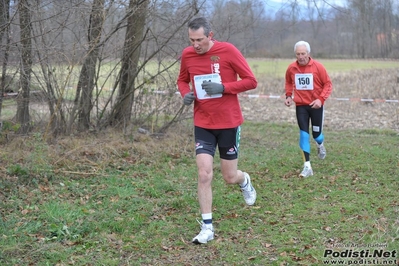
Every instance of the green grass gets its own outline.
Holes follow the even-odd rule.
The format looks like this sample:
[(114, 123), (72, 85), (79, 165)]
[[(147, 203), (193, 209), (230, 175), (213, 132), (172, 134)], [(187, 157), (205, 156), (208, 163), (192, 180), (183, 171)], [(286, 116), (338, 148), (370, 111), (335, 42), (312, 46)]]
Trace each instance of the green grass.
[[(398, 68), (398, 60), (354, 60), (332, 59), (323, 59), (313, 58), (322, 63), (330, 74), (337, 73), (348, 72), (354, 70), (377, 69)], [(263, 58), (259, 59), (255, 59), (249, 58), (248, 62), (254, 73), (258, 77), (269, 76), (283, 78), (286, 70), (289, 64), (296, 60), (295, 58), (291, 59), (267, 59)]]
[[(44, 144), (39, 137), (24, 141), (19, 147), (28, 159), (19, 161), (19, 167), (13, 166), (13, 149), (4, 146), (0, 150), (2, 164), (0, 174), (0, 265), (244, 265), (323, 265), (325, 249), (343, 252), (343, 245), (358, 245), (351, 250), (360, 251), (367, 245), (383, 245), (386, 251), (399, 250), (399, 211), (398, 188), (399, 165), (398, 134), (390, 130), (325, 131), (327, 154), (326, 160), (311, 160), (315, 175), (306, 179), (297, 178), (302, 165), (298, 142), (298, 128), (294, 125), (246, 122), (243, 126), (239, 168), (249, 172), (258, 195), (256, 204), (251, 207), (246, 206), (238, 187), (224, 184), (218, 167), (219, 159), (215, 159), (214, 202), (213, 208), (216, 238), (206, 245), (192, 245), (190, 239), (200, 231), (196, 221), (200, 216), (196, 193), (196, 170), (191, 128), (179, 131), (178, 137), (160, 139), (136, 138), (132, 143), (119, 136), (108, 135), (106, 141), (99, 139), (96, 146), (90, 139), (74, 144), (75, 138), (53, 145)], [(312, 158), (315, 158), (315, 145), (312, 145)], [(65, 144), (77, 145), (72, 149)]]

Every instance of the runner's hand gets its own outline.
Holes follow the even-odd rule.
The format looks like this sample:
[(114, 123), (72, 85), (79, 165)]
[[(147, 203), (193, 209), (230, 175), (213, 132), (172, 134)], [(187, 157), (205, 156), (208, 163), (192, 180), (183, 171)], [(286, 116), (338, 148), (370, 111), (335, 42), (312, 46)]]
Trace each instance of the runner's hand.
[(322, 104), (320, 100), (318, 99), (315, 100), (309, 104), (311, 107), (311, 108), (316, 109), (317, 109), (321, 108)]
[(202, 85), (202, 89), (204, 89), (208, 95), (221, 94), (224, 92), (224, 86), (222, 84), (213, 82), (205, 82), (200, 85)]
[(183, 101), (184, 105), (188, 106), (192, 104), (192, 103), (195, 99), (195, 97), (194, 92), (190, 92), (186, 94), (185, 95)]
[(286, 97), (285, 104), (286, 106), (290, 107), (292, 105), (293, 101), (292, 97), (291, 96), (287, 96), (289, 97)]

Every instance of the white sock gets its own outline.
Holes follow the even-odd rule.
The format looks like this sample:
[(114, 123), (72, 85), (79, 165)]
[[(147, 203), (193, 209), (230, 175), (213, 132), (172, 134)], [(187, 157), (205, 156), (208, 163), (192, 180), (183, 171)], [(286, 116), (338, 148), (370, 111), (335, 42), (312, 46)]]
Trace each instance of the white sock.
[(204, 213), (206, 214), (202, 214), (202, 219), (207, 228), (211, 228), (213, 227), (212, 222), (212, 213)]
[(310, 161), (306, 161), (304, 164), (305, 168), (306, 167), (312, 168), (311, 167)]
[(239, 184), (241, 188), (245, 188), (247, 186), (248, 182), (248, 181), (245, 174), (244, 175), (244, 179), (243, 183)]

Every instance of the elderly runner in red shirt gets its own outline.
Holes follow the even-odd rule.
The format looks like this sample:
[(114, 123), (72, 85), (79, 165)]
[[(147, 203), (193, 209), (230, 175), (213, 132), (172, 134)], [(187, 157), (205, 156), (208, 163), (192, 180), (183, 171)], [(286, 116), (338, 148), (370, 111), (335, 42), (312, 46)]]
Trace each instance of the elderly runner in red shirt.
[(309, 119), (312, 124), (312, 135), (317, 144), (318, 156), (321, 160), (326, 157), (326, 150), (324, 144), (324, 136), (322, 131), (324, 118), (324, 103), (330, 95), (332, 91), (332, 83), (324, 66), (320, 63), (310, 57), (310, 46), (308, 42), (300, 41), (294, 45), (294, 50), (297, 60), (289, 65), (286, 71), (285, 82), (285, 87), (286, 95), (285, 106), (291, 106), (295, 101), (296, 109), (296, 114), (298, 125), (300, 130), (299, 145), (303, 153), (304, 167), (299, 177), (308, 177), (313, 175), (313, 170), (310, 161), (310, 146)]

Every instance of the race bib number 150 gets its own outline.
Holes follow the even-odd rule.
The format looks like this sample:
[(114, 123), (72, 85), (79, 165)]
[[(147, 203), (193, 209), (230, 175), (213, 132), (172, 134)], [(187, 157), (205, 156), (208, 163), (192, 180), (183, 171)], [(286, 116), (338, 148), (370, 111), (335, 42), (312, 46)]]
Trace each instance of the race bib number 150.
[(313, 74), (295, 74), (295, 85), (297, 90), (312, 90), (314, 89), (313, 82)]

